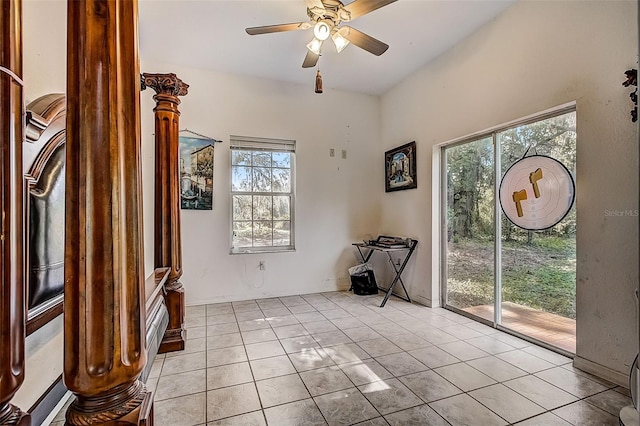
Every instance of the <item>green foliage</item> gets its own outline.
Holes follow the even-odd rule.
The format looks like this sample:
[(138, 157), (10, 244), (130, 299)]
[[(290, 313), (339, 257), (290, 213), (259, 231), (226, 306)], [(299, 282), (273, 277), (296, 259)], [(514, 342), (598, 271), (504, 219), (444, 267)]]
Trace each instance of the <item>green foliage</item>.
[(503, 301), (507, 301), (567, 317), (575, 319), (575, 270), (565, 270), (553, 265), (539, 265), (530, 269), (525, 267), (505, 272), (502, 277)]
[[(455, 237), (468, 238), (476, 238), (493, 234), (494, 188), (493, 139), (488, 137), (446, 149), (447, 179), (447, 225), (449, 242)], [(538, 154), (552, 157), (564, 164), (575, 175), (576, 150), (575, 112), (563, 115), (504, 130), (496, 134), (500, 149), (501, 167), (503, 174), (516, 161), (526, 155)], [(547, 236), (567, 236), (575, 234), (576, 224), (575, 208), (571, 210), (565, 219), (550, 230), (544, 231)], [(520, 240), (525, 236), (529, 242), (532, 236), (506, 220), (502, 223), (502, 233), (506, 240)]]
[(449, 233), (458, 235), (464, 238), (471, 238), (480, 233), (485, 233), (491, 228), (492, 218), (491, 206), (487, 204), (487, 198), (491, 196), (494, 181), (493, 176), (493, 146), (492, 139), (486, 138), (480, 140), (451, 148), (446, 150), (447, 162), (447, 204), (449, 221), (448, 225)]
[(502, 174), (506, 171), (513, 163), (526, 155), (536, 154), (549, 156), (563, 163), (571, 172), (575, 172), (576, 156), (576, 151), (575, 147), (576, 139), (575, 113), (568, 113), (563, 115), (516, 127), (498, 133), (501, 151)]
[[(508, 301), (570, 318), (575, 318), (575, 238), (564, 238), (555, 236), (543, 237), (536, 238), (532, 245), (517, 241), (503, 242), (503, 268), (502, 277), (503, 301)], [(493, 247), (491, 241), (464, 240), (457, 244), (450, 244), (448, 260), (448, 299), (450, 304), (459, 308), (463, 308), (493, 303), (494, 280), (493, 275)]]
[(556, 236), (546, 236), (534, 240), (533, 245), (541, 249), (563, 255), (569, 255), (573, 254), (575, 257), (575, 239)]

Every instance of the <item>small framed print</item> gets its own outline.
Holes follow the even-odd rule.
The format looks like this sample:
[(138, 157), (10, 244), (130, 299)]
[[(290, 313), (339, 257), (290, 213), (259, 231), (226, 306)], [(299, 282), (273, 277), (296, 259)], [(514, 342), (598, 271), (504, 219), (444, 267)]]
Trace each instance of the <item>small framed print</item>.
[(417, 188), (416, 157), (416, 143), (414, 141), (385, 152), (385, 192), (389, 192), (408, 189)]

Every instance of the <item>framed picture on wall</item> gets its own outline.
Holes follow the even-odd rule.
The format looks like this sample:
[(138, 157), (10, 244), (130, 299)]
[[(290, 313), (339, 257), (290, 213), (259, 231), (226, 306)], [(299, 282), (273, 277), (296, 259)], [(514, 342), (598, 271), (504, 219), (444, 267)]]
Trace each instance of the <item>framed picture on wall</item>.
[(413, 141), (406, 144), (385, 152), (385, 192), (395, 191), (408, 189), (417, 188), (416, 159), (416, 143)]
[(213, 198), (214, 144), (215, 140), (196, 137), (189, 137), (179, 136), (180, 158), (180, 183), (181, 205), (181, 209), (200, 210), (212, 210)]

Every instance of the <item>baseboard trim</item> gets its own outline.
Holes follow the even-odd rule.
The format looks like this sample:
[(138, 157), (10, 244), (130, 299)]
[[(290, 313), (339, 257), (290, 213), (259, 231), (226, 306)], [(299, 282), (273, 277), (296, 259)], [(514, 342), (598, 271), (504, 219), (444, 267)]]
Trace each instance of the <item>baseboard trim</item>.
[(432, 308), (436, 308), (440, 307), (438, 303), (434, 305), (432, 300), (425, 297), (418, 295), (414, 295), (416, 296), (411, 296), (412, 301), (413, 301), (421, 305)]
[[(238, 294), (226, 295), (214, 298), (201, 298), (196, 301), (190, 300), (186, 300), (186, 306), (197, 306), (201, 305), (241, 301), (253, 299), (275, 298), (292, 296), (296, 296), (319, 293), (327, 293), (339, 291), (348, 291), (351, 283), (349, 277), (332, 280), (335, 284), (328, 286), (324, 285), (301, 289), (290, 289), (274, 292), (270, 291), (261, 293), (248, 295), (244, 294)], [(187, 299), (190, 293), (187, 290)]]
[(596, 363), (580, 357), (576, 355), (573, 361), (573, 366), (576, 368), (623, 387), (628, 388), (629, 376), (611, 369), (610, 368)]
[(47, 418), (55, 411), (55, 409), (64, 398), (67, 392), (67, 389), (64, 384), (61, 375), (56, 380), (40, 397), (29, 410), (29, 414), (31, 415), (31, 422), (35, 425), (42, 425)]

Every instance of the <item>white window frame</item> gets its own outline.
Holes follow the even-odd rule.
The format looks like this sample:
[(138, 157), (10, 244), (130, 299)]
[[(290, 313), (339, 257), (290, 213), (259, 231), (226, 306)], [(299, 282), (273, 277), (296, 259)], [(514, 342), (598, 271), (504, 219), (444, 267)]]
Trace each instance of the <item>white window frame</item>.
[[(278, 252), (288, 252), (295, 251), (295, 179), (296, 175), (295, 160), (295, 156), (296, 140), (291, 140), (275, 139), (230, 135), (230, 154), (229, 158), (230, 170), (230, 231), (229, 235), (230, 241), (230, 254), (244, 254)], [(290, 197), (290, 244), (282, 246), (258, 246), (234, 247), (234, 242), (233, 235), (234, 231), (233, 200), (234, 195), (265, 195), (267, 194), (272, 196), (285, 195)], [(233, 150), (265, 151), (272, 152), (286, 152), (291, 154), (291, 160), (290, 169), (291, 173), (290, 192), (273, 192), (233, 191)]]

